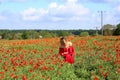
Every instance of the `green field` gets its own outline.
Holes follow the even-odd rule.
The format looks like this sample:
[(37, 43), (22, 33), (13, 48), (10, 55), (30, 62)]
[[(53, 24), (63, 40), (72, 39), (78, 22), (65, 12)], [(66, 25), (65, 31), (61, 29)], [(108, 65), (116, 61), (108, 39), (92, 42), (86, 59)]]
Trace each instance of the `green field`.
[(109, 36), (101, 37), (103, 36), (89, 37), (77, 37), (71, 36), (67, 38), (73, 43), (73, 44), (75, 51), (75, 63), (71, 65), (71, 64), (64, 62), (62, 57), (58, 57), (59, 43), (59, 38), (48, 38), (29, 40), (0, 40), (0, 80), (120, 80), (120, 37), (113, 36)]

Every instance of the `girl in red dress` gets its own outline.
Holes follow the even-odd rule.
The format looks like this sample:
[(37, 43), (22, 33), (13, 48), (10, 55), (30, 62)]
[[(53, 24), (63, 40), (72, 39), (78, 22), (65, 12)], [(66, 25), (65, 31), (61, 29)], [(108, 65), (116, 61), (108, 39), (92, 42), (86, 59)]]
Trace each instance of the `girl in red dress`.
[(67, 62), (71, 64), (75, 63), (74, 62), (74, 49), (71, 42), (67, 41), (65, 37), (61, 37), (60, 40), (60, 44), (59, 51), (58, 55), (62, 56), (65, 60)]

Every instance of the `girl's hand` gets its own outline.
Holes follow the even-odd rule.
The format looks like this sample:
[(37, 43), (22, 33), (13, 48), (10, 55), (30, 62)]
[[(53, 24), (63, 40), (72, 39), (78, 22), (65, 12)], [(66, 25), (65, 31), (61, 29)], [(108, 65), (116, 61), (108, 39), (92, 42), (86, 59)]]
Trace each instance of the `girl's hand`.
[(68, 52), (64, 52), (64, 54), (68, 54)]
[(61, 54), (63, 55), (68, 54), (68, 52), (64, 52), (64, 53)]

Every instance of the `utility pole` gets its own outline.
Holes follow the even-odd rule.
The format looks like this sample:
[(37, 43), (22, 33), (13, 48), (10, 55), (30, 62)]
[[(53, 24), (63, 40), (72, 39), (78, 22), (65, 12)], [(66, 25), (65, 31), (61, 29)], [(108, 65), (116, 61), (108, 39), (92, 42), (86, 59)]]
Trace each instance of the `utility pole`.
[(103, 13), (106, 11), (97, 11), (100, 12), (101, 18), (101, 32), (103, 36)]
[(102, 36), (103, 34), (103, 11), (101, 11), (101, 24)]
[(96, 27), (96, 35), (98, 35), (98, 27)]
[(96, 28), (96, 37), (98, 34), (98, 27), (97, 26), (93, 28)]

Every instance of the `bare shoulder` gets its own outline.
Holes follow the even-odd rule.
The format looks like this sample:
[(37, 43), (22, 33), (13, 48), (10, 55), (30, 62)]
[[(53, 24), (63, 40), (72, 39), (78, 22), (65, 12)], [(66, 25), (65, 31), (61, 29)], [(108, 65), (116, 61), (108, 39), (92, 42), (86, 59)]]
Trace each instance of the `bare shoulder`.
[(70, 46), (72, 46), (72, 42), (69, 41), (68, 44)]

